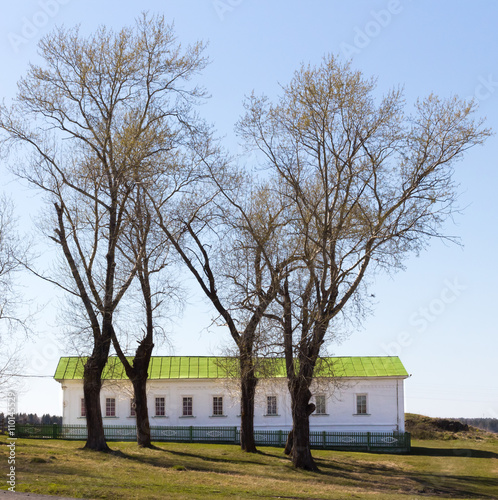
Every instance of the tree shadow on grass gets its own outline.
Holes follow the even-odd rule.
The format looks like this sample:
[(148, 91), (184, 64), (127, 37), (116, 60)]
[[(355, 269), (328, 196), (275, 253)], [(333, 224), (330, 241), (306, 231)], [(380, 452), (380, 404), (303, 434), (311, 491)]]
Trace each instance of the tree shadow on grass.
[[(445, 496), (445, 498), (462, 499), (471, 499), (475, 498), (488, 499), (498, 499), (498, 478), (470, 475), (447, 474), (443, 472), (439, 473), (435, 471), (430, 473), (402, 468), (398, 468), (394, 465), (381, 463), (344, 462), (340, 460), (332, 461), (318, 458), (316, 461), (322, 473), (338, 477), (350, 484), (361, 483), (362, 488), (393, 492), (398, 491), (408, 492), (414, 495), (426, 495)], [(431, 456), (456, 456), (443, 454)]]
[[(156, 451), (162, 452), (169, 455), (160, 457), (128, 454), (120, 450), (115, 450), (111, 452), (113, 456), (143, 464), (151, 465), (161, 468), (172, 468), (178, 465), (178, 461), (188, 469), (197, 471), (222, 473), (229, 472), (228, 468), (223, 468), (223, 466), (234, 465), (265, 465), (256, 460), (236, 459), (232, 455), (225, 457), (202, 456), (202, 452), (197, 453), (193, 453), (154, 446), (152, 449)], [(220, 466), (219, 468), (213, 466), (213, 464)], [(177, 456), (179, 460), (172, 458)]]
[[(457, 499), (498, 499), (498, 478), (475, 475), (464, 475), (417, 471), (407, 469), (404, 465), (396, 466), (396, 454), (372, 453), (372, 460), (376, 456), (380, 455), (391, 458), (390, 462), (364, 463), (364, 457), (358, 461), (350, 456), (346, 458), (333, 458), (314, 457), (320, 471), (318, 475), (334, 478), (350, 486), (363, 488), (368, 491), (377, 491), (381, 494), (400, 492), (417, 496), (431, 495)], [(441, 457), (498, 458), (498, 454), (486, 450), (430, 448), (417, 447), (412, 449), (411, 455)], [(282, 458), (281, 455), (268, 451), (263, 454), (273, 458)]]
[(202, 461), (218, 463), (223, 464), (238, 464), (242, 465), (247, 464), (260, 465), (264, 465), (259, 461), (255, 460), (245, 459), (245, 457), (249, 457), (253, 455), (257, 456), (262, 454), (258, 452), (255, 454), (244, 454), (243, 458), (235, 459), (233, 455), (228, 456), (225, 458), (209, 456), (202, 456), (201, 452), (199, 453), (191, 453), (183, 451), (168, 449), (162, 449), (160, 450), (170, 454), (184, 458), (189, 458)]
[(462, 457), (485, 458), (498, 458), (498, 454), (490, 451), (465, 448), (444, 448), (422, 447), (412, 447), (410, 455), (441, 457)]
[[(389, 494), (398, 493), (415, 496), (431, 495), (457, 499), (498, 499), (498, 478), (482, 476), (478, 473), (470, 474), (466, 469), (464, 474), (450, 474), (436, 470), (428, 472), (407, 467), (403, 463), (397, 464), (396, 455), (390, 455), (391, 459), (385, 463), (386, 454), (376, 462), (378, 454), (372, 454), (371, 461), (363, 455), (357, 460), (351, 456), (342, 456), (315, 457), (320, 473), (306, 473), (326, 482), (333, 482), (380, 494)], [(245, 465), (268, 467), (269, 477), (272, 473), (278, 473), (282, 465), (292, 468), (291, 461), (283, 454), (271, 449), (264, 449), (255, 455), (249, 454), (238, 455), (231, 452), (226, 455), (204, 455), (202, 448), (197, 451), (172, 449), (165, 447), (154, 446), (152, 454), (136, 454), (115, 450), (110, 455), (140, 464), (145, 464), (159, 468), (185, 470), (219, 473), (233, 473), (233, 466), (238, 466), (238, 475)], [(435, 457), (443, 457), (498, 458), (498, 454), (482, 450), (413, 447), (412, 455)], [(247, 475), (254, 474), (248, 469)]]

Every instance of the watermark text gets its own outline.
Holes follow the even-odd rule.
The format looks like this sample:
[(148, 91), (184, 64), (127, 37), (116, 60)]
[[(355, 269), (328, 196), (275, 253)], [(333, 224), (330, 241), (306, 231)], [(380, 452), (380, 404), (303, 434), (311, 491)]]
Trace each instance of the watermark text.
[(9, 32), (7, 36), (11, 46), (16, 54), (17, 52), (31, 40), (39, 35), (40, 30), (49, 23), (50, 19), (52, 19), (59, 13), (60, 7), (67, 4), (72, 0), (39, 0), (38, 5), (39, 9), (29, 16), (25, 16), (21, 19), (22, 25), (19, 32)]
[(384, 9), (370, 11), (370, 20), (362, 27), (354, 26), (354, 35), (352, 43), (342, 42), (340, 48), (343, 56), (348, 59), (355, 55), (359, 54), (364, 49), (369, 46), (373, 39), (377, 38), (381, 33), (385, 29), (389, 26), (393, 18), (402, 12), (404, 8), (402, 4), (401, 0), (390, 0)]
[(8, 451), (7, 460), (8, 468), (7, 479), (8, 491), (15, 491), (16, 483), (16, 445), (15, 416), (17, 412), (17, 396), (15, 392), (9, 392), (7, 395), (8, 402), (7, 417), (7, 430), (8, 440), (7, 445)]
[[(409, 316), (408, 320), (410, 325), (418, 334), (422, 334), (428, 329), (429, 325), (437, 320), (445, 311), (448, 305), (456, 301), (467, 287), (459, 282), (458, 277), (451, 280), (447, 278), (444, 282), (444, 287), (438, 296)], [(412, 333), (408, 331), (402, 331), (397, 336), (395, 340), (391, 342), (381, 344), (384, 351), (390, 356), (399, 356), (402, 350), (412, 345), (414, 338)]]
[(212, 4), (220, 20), (224, 22), (226, 14), (233, 12), (244, 0), (213, 0)]

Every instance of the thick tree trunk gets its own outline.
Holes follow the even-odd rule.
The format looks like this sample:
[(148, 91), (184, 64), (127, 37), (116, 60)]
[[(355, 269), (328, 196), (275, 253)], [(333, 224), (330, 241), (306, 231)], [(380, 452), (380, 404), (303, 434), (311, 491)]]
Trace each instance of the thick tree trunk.
[(132, 382), (134, 390), (135, 410), (136, 418), (137, 440), (138, 446), (148, 448), (152, 447), (147, 401), (146, 385), (147, 381), (147, 370), (144, 375), (143, 371), (137, 375)]
[(257, 380), (254, 376), (246, 375), (245, 377), (241, 377), (241, 425), (240, 442), (242, 450), (251, 453), (256, 453), (257, 451), (254, 434), (254, 409), (255, 393), (257, 384)]
[(148, 369), (154, 345), (152, 341), (152, 318), (148, 325), (148, 335), (139, 343), (133, 363), (133, 367), (129, 371), (129, 375), (132, 380), (134, 391), (136, 420), (137, 436), (137, 444), (141, 447), (152, 447), (150, 427), (147, 402), (147, 395), (146, 390), (148, 375)]
[(133, 386), (134, 394), (137, 440), (137, 444), (141, 447), (152, 447), (147, 401), (147, 390), (148, 368), (154, 345), (152, 341), (152, 326), (149, 330), (149, 334), (140, 341), (132, 365), (129, 362), (121, 348), (114, 333), (113, 334), (113, 341), (116, 352), (124, 367), (125, 371)]
[(297, 468), (312, 471), (319, 471), (311, 454), (310, 439), (309, 417), (315, 409), (315, 405), (310, 403), (311, 393), (307, 382), (303, 380), (296, 380), (292, 382), (291, 395), (291, 404), (293, 423), (292, 436), (287, 439), (286, 451), (291, 448), (290, 453), (293, 465)]
[(102, 352), (98, 355), (95, 348), (93, 355), (88, 360), (84, 368), (84, 381), (83, 386), (86, 412), (87, 438), (85, 448), (97, 451), (110, 451), (105, 438), (103, 424), (100, 400), (101, 380), (101, 375), (107, 360), (107, 356), (103, 357)]
[(293, 465), (297, 468), (312, 471), (319, 471), (311, 454), (310, 441), (309, 417), (306, 413), (302, 414), (297, 419), (293, 431), (293, 445), (291, 455)]
[(241, 352), (240, 360), (241, 380), (241, 423), (240, 442), (242, 450), (251, 453), (257, 453), (254, 434), (254, 408), (256, 387), (258, 380), (254, 374), (254, 364), (251, 356), (245, 355)]
[[(288, 282), (286, 278), (283, 289), (284, 303), (284, 346), (288, 386), (291, 398), (291, 408), (293, 427), (286, 444), (285, 452), (291, 455), (293, 465), (297, 468), (312, 471), (319, 471), (311, 454), (310, 440), (309, 417), (315, 408), (315, 404), (310, 404), (311, 395), (310, 388), (319, 347), (322, 342), (316, 342), (314, 346), (315, 352), (311, 350), (307, 352), (299, 351), (298, 356), (298, 362), (297, 367), (294, 358), (292, 316), (292, 303), (288, 288)], [(306, 330), (303, 330), (302, 339), (306, 338)]]

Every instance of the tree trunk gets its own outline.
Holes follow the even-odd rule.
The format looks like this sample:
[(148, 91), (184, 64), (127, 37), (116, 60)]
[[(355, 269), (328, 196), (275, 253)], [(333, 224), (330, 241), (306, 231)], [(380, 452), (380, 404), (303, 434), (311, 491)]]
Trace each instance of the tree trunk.
[(293, 381), (291, 392), (291, 403), (293, 423), (292, 438), (289, 438), (286, 447), (286, 451), (290, 441), (292, 448), (290, 452), (293, 465), (297, 468), (312, 471), (319, 471), (311, 454), (310, 439), (309, 417), (315, 409), (315, 405), (309, 403), (311, 396), (307, 382), (303, 380), (298, 380)]
[(258, 380), (254, 374), (254, 367), (253, 360), (249, 357), (245, 356), (241, 354), (240, 360), (241, 376), (241, 426), (240, 439), (241, 449), (246, 452), (253, 453), (257, 453), (254, 434), (254, 408), (256, 387)]
[(152, 318), (150, 318), (147, 329), (148, 333), (145, 338), (140, 341), (133, 363), (133, 367), (129, 371), (129, 378), (132, 379), (134, 390), (136, 420), (137, 438), (137, 444), (141, 447), (152, 447), (150, 427), (148, 411), (146, 387), (148, 376), (148, 369), (154, 345), (152, 341)]
[(147, 381), (147, 371), (145, 371), (145, 377), (143, 372), (141, 372), (132, 380), (134, 391), (137, 438), (137, 443), (139, 447), (145, 447), (149, 448), (152, 447), (147, 401), (146, 385)]
[(139, 343), (132, 365), (129, 362), (122, 350), (114, 332), (112, 336), (113, 344), (117, 354), (125, 369), (125, 371), (133, 386), (134, 394), (137, 440), (138, 447), (152, 447), (150, 431), (150, 427), (147, 402), (147, 394), (146, 390), (148, 375), (148, 369), (154, 345), (152, 341), (152, 326), (149, 327), (148, 333)]
[[(292, 324), (292, 303), (289, 292), (287, 278), (283, 286), (284, 308), (284, 346), (288, 386), (291, 397), (291, 408), (293, 427), (286, 444), (285, 452), (291, 455), (293, 465), (297, 468), (312, 471), (319, 471), (311, 454), (310, 443), (309, 417), (315, 409), (315, 405), (309, 403), (311, 396), (310, 387), (319, 347), (322, 342), (315, 342), (316, 352), (310, 351), (304, 353), (302, 349), (298, 354), (299, 362), (297, 366), (294, 360), (294, 354), (292, 338), (293, 329)], [(303, 324), (303, 333), (301, 339), (306, 338), (306, 331)]]
[(84, 370), (84, 380), (83, 384), (86, 414), (87, 438), (85, 448), (97, 451), (110, 451), (105, 438), (103, 424), (100, 400), (101, 380), (101, 375), (107, 360), (107, 356), (103, 357), (101, 351), (99, 356), (98, 349), (94, 349), (94, 352), (85, 365)]
[(286, 444), (284, 450), (284, 454), (289, 455), (291, 454), (293, 447), (293, 434), (294, 430), (293, 429), (288, 433)]

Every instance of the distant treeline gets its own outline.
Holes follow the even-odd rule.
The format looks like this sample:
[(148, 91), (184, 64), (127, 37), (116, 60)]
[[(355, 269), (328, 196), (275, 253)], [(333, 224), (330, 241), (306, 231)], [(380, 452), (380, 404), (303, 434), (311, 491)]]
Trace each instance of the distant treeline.
[(461, 422), (478, 428), (484, 430), (491, 432), (498, 433), (498, 418), (458, 418), (457, 420)]
[[(19, 414), (15, 414), (15, 419), (16, 423), (23, 424), (57, 424), (62, 425), (62, 417), (48, 414), (45, 414), (40, 417), (36, 414), (17, 413)], [(0, 412), (0, 425), (7, 419), (3, 412)]]

